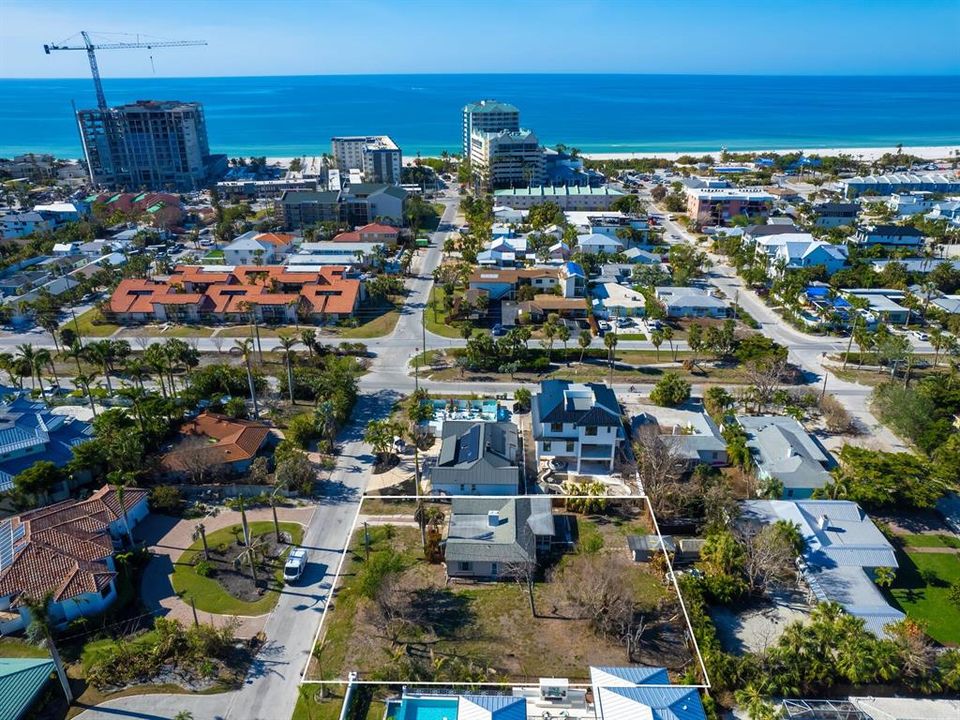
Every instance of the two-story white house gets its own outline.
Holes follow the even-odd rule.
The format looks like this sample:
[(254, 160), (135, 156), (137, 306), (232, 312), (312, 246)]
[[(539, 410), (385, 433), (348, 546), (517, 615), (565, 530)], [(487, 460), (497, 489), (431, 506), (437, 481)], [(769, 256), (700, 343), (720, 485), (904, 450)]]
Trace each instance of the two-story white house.
[(605, 385), (593, 383), (575, 384), (565, 380), (547, 380), (541, 382), (539, 391), (532, 400), (532, 430), (535, 443), (535, 454), (538, 462), (554, 462), (557, 467), (566, 462), (565, 470), (571, 474), (604, 476), (613, 473), (618, 449), (625, 436), (622, 424), (619, 404), (613, 391)]
[(289, 254), (293, 243), (293, 235), (281, 233), (262, 233), (255, 231), (249, 231), (235, 238), (233, 242), (224, 247), (224, 264), (229, 265), (259, 265), (274, 264)]
[(30, 624), (30, 614), (24, 598), (40, 599), (50, 592), (52, 597), (49, 613), (54, 626), (62, 626), (77, 618), (99, 615), (117, 598), (116, 572), (113, 557), (115, 547), (124, 541), (134, 526), (148, 514), (148, 490), (126, 487), (123, 497), (124, 514), (116, 489), (105, 485), (85, 501), (69, 500), (30, 511), (0, 521), (0, 626), (0, 636), (22, 631)]

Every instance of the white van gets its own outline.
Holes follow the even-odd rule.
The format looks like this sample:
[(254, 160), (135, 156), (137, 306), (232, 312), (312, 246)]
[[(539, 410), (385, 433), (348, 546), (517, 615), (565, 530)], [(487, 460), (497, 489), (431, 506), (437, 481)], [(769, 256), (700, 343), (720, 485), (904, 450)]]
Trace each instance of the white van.
[(295, 548), (290, 551), (284, 566), (283, 578), (285, 583), (290, 584), (299, 580), (303, 573), (307, 564), (307, 555), (305, 550), (301, 548)]

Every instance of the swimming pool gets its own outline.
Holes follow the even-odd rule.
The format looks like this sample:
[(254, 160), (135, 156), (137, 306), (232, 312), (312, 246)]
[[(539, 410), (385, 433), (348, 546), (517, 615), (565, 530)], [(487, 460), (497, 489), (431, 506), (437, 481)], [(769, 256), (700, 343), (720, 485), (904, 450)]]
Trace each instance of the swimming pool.
[(407, 697), (404, 698), (396, 715), (396, 720), (457, 720), (458, 702), (456, 698), (449, 699), (445, 698), (419, 698)]

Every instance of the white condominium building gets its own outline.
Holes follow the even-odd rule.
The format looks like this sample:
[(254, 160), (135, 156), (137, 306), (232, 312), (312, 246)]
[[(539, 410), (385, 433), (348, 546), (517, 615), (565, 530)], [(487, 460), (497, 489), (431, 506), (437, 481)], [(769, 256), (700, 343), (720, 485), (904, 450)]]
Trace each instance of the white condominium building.
[(521, 186), (541, 185), (544, 181), (544, 153), (535, 134), (530, 130), (521, 129), (514, 131), (503, 130), (496, 132), (473, 131), (470, 138), (470, 163), (479, 177), (486, 175), (484, 184), (493, 188), (507, 188)]
[(462, 111), (462, 150), (464, 158), (469, 158), (471, 154), (471, 137), (474, 131), (484, 132), (515, 131), (520, 130), (520, 116), (518, 108), (512, 105), (494, 100), (482, 100), (466, 105)]
[(332, 152), (339, 170), (361, 170), (366, 182), (401, 184), (402, 151), (389, 136), (341, 136), (332, 138)]

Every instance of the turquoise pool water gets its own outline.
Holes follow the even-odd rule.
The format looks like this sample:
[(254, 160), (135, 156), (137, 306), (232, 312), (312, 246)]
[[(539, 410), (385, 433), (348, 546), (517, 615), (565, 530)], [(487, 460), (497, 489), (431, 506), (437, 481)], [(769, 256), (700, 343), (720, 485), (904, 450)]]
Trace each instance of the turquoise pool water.
[(408, 697), (403, 699), (396, 716), (397, 720), (457, 720), (458, 699), (442, 699), (412, 698)]

